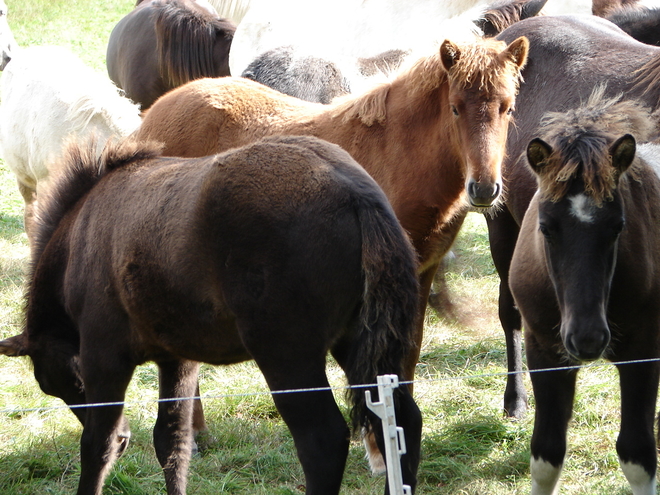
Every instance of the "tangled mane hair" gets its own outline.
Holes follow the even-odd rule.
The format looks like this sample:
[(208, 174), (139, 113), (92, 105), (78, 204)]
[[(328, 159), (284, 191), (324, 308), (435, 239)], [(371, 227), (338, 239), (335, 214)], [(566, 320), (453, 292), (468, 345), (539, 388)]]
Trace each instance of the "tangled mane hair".
[(358, 97), (350, 97), (340, 98), (332, 113), (334, 117), (341, 117), (345, 122), (356, 118), (360, 120), (369, 127), (375, 123), (384, 124), (387, 116), (386, 102), (391, 86), (399, 84), (404, 86), (411, 98), (426, 95), (448, 83), (461, 89), (478, 82), (479, 90), (488, 91), (513, 81), (517, 88), (522, 79), (520, 68), (511, 57), (498, 56), (508, 47), (505, 42), (489, 38), (459, 45), (460, 53), (457, 60), (448, 72), (444, 67), (439, 50), (429, 56), (419, 59), (409, 69), (402, 72), (391, 81), (377, 86), (365, 94)]
[[(660, 56), (656, 55), (633, 73), (633, 84), (631, 89), (634, 91), (641, 91), (642, 95), (655, 94), (660, 88)], [(657, 104), (653, 107), (657, 108)]]
[[(617, 139), (626, 134), (632, 134), (638, 142), (648, 141), (654, 131), (655, 125), (649, 109), (634, 101), (622, 99), (622, 95), (608, 99), (604, 98), (605, 86), (599, 86), (593, 91), (586, 104), (566, 112), (549, 112), (541, 119), (540, 137), (554, 149), (538, 175), (539, 191), (543, 197), (556, 202), (565, 196), (572, 180), (580, 175), (584, 181), (586, 193), (599, 205), (612, 199), (619, 177), (617, 169), (611, 165), (610, 147)], [(636, 178), (636, 160), (627, 173)]]
[(150, 142), (139, 142), (129, 138), (116, 143), (111, 140), (106, 145), (100, 157), (97, 153), (97, 139), (93, 137), (82, 143), (70, 140), (66, 145), (60, 159), (54, 168), (50, 181), (39, 198), (35, 218), (35, 240), (32, 252), (32, 270), (39, 259), (45, 248), (64, 216), (110, 171), (138, 161), (160, 156), (163, 145)]

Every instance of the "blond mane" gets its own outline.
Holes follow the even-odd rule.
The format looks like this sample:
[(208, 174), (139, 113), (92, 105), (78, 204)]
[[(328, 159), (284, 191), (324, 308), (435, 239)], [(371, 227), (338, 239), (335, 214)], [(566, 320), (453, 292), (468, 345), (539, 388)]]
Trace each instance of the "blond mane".
[[(649, 109), (634, 101), (622, 99), (621, 95), (607, 100), (604, 96), (605, 87), (601, 86), (595, 89), (586, 104), (578, 108), (565, 112), (548, 112), (541, 121), (540, 137), (554, 149), (548, 158), (539, 177), (539, 190), (543, 197), (553, 201), (558, 201), (566, 195), (571, 180), (580, 174), (585, 184), (585, 191), (599, 206), (604, 201), (611, 200), (619, 178), (617, 169), (612, 166), (609, 148), (615, 140), (626, 134), (632, 134), (638, 142), (648, 141), (654, 130), (655, 126)], [(635, 175), (635, 163), (627, 173)]]
[(443, 65), (439, 51), (418, 60), (408, 69), (397, 75), (392, 81), (380, 84), (361, 96), (349, 96), (338, 99), (332, 112), (332, 117), (340, 117), (344, 122), (357, 118), (368, 127), (375, 123), (384, 124), (387, 117), (387, 98), (392, 86), (399, 85), (405, 87), (410, 98), (423, 97), (447, 83), (459, 89), (464, 89), (478, 84), (479, 90), (487, 92), (511, 81), (517, 86), (521, 80), (520, 69), (511, 59), (498, 56), (507, 48), (507, 43), (489, 38), (476, 40), (471, 43), (460, 44), (460, 57), (448, 73)]

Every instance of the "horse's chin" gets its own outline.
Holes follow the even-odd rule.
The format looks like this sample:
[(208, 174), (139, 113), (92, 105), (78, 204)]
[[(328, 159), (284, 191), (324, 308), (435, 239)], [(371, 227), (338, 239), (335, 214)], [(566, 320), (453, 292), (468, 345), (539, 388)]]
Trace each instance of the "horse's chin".
[(468, 196), (467, 202), (470, 210), (471, 211), (484, 214), (489, 214), (494, 215), (503, 208), (504, 204), (504, 200), (501, 194), (492, 201), (488, 203), (481, 203), (475, 202)]

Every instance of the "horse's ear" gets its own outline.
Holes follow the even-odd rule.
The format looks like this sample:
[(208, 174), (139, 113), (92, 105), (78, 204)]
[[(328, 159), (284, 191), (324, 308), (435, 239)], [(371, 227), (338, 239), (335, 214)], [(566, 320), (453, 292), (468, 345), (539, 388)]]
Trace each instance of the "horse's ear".
[(548, 0), (528, 0), (522, 7), (520, 14), (520, 20), (536, 16), (546, 4)]
[(505, 52), (516, 65), (521, 69), (526, 63), (529, 50), (529, 42), (527, 38), (523, 36), (521, 36), (509, 44)]
[(634, 159), (636, 151), (636, 142), (634, 137), (630, 134), (626, 134), (615, 141), (610, 148), (610, 154), (612, 158), (612, 165), (621, 173), (625, 172), (632, 163)]
[(448, 40), (446, 40), (441, 44), (440, 51), (441, 60), (446, 71), (449, 72), (450, 70), (460, 58), (461, 54), (459, 47), (454, 43)]
[(12, 357), (18, 356), (22, 356), (27, 355), (27, 350), (26, 339), (23, 333), (4, 340), (0, 341), (0, 355), (4, 355)]
[(543, 168), (552, 152), (552, 147), (540, 138), (534, 138), (529, 144), (527, 148), (527, 158), (531, 167), (536, 174), (540, 174)]

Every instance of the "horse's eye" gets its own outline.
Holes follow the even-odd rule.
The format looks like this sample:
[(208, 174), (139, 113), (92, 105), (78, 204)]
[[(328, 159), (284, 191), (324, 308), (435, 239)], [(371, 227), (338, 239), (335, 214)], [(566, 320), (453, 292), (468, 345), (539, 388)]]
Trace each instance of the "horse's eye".
[(539, 230), (543, 236), (547, 239), (551, 237), (551, 233), (548, 227), (544, 224), (539, 224)]
[(507, 110), (507, 115), (512, 115), (514, 111), (514, 108), (513, 107), (509, 107)]
[(456, 116), (460, 115), (459, 114), (458, 110), (457, 109), (453, 104), (451, 107), (452, 113)]

